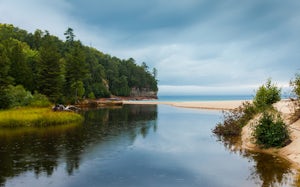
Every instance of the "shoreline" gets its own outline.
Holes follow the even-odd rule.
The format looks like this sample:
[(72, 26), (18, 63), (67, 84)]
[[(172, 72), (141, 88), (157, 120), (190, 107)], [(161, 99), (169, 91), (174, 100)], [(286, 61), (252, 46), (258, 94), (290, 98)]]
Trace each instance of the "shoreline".
[[(257, 146), (253, 143), (252, 132), (252, 124), (254, 120), (258, 120), (255, 118), (248, 123), (242, 130), (241, 139), (241, 145), (240, 149), (248, 150), (258, 152), (262, 152), (267, 154), (271, 154), (285, 159), (289, 161), (295, 169), (300, 170), (300, 118), (296, 122), (290, 123), (289, 118), (293, 112), (290, 101), (284, 99), (273, 105), (282, 115), (282, 117), (289, 128), (292, 142), (286, 146), (281, 148), (276, 148), (262, 149)], [(155, 105), (160, 105), (160, 104), (173, 106), (176, 107), (197, 109), (206, 110), (229, 110), (234, 109), (242, 105), (243, 102), (247, 101), (252, 102), (249, 100), (239, 100), (217, 101), (196, 101), (180, 102), (172, 101), (168, 102), (160, 101), (136, 101), (124, 100), (122, 104), (132, 104)]]
[(212, 101), (181, 101), (183, 102), (177, 101), (137, 101), (125, 100), (124, 99), (123, 104), (133, 104), (152, 105), (157, 105), (161, 104), (168, 105), (176, 107), (187, 108), (199, 109), (212, 110), (231, 110), (236, 108), (240, 106), (244, 102), (250, 100), (240, 100)]
[(292, 166), (297, 169), (300, 170), (300, 148), (299, 150), (300, 144), (300, 119), (297, 120), (293, 122), (290, 122), (290, 118), (294, 111), (294, 109), (291, 103), (291, 101), (287, 100), (281, 100), (273, 105), (281, 114), (282, 117), (284, 121), (287, 125), (290, 133), (291, 143), (283, 147), (279, 148), (274, 148), (262, 149), (257, 146), (253, 141), (252, 136), (253, 127), (253, 123), (258, 120), (258, 116), (251, 120), (247, 125), (243, 127), (241, 135), (241, 148), (257, 152), (261, 152), (278, 156), (287, 160), (291, 162)]

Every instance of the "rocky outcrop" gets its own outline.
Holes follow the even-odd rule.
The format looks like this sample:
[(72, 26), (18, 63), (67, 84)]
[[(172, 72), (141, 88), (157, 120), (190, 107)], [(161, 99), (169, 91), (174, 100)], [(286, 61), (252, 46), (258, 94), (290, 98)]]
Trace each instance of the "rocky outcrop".
[(155, 91), (145, 88), (139, 89), (141, 88), (132, 88), (130, 93), (130, 97), (138, 97), (142, 98), (142, 97), (146, 98), (150, 98), (157, 99), (157, 91)]

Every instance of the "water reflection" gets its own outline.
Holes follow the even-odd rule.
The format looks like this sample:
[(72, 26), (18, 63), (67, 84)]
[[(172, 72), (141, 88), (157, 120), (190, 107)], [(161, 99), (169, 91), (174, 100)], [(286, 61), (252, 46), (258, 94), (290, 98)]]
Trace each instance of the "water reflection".
[(287, 161), (274, 156), (244, 151), (235, 146), (239, 139), (219, 139), (217, 144), (215, 137), (211, 136), (211, 130), (220, 116), (217, 112), (193, 110), (153, 105), (126, 105), (122, 108), (89, 110), (82, 113), (85, 118), (84, 124), (74, 124), (49, 128), (33, 129), (0, 129), (0, 185), (15, 186), (125, 186), (172, 186), (177, 187), (190, 186), (298, 186), (296, 181), (300, 178)]
[(140, 134), (145, 138), (151, 128), (155, 131), (157, 128), (156, 120), (157, 116), (157, 106), (142, 107), (138, 106), (126, 106), (122, 109), (104, 109), (90, 110), (83, 113), (86, 121), (82, 124), (74, 124), (56, 127), (43, 128), (5, 129), (0, 129), (0, 186), (4, 185), (8, 178), (12, 178), (26, 172), (34, 172), (37, 177), (44, 175), (51, 176), (60, 163), (65, 163), (66, 167), (66, 171), (70, 176), (79, 168), (82, 157), (88, 147), (97, 146), (111, 137), (116, 137), (123, 133), (127, 134), (130, 144)]
[(263, 153), (244, 150), (240, 148), (240, 142), (241, 142), (240, 138), (223, 138), (225, 137), (217, 137), (218, 141), (222, 142), (222, 143), (227, 151), (237, 154), (249, 160), (249, 163), (251, 163), (249, 170), (250, 170), (250, 174), (248, 180), (254, 181), (257, 186), (267, 187), (272, 186), (298, 186), (296, 179), (299, 174), (298, 170), (293, 169), (291, 163), (284, 159), (274, 155)]

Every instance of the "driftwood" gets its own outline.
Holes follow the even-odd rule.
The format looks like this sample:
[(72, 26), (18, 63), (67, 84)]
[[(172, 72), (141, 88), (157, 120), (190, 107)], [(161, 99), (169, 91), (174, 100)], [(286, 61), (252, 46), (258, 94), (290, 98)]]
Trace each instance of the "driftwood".
[(80, 110), (78, 107), (71, 105), (65, 106), (61, 104), (58, 104), (52, 107), (53, 112), (54, 111), (65, 111), (76, 112)]

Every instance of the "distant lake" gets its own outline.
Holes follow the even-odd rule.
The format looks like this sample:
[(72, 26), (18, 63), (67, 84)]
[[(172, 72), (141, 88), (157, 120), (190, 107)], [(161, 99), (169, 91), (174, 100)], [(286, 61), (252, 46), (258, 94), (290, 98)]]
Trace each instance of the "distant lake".
[(253, 95), (196, 95), (178, 96), (167, 96), (163, 95), (165, 96), (158, 96), (158, 100), (161, 101), (170, 101), (175, 102), (194, 101), (219, 101), (236, 100), (251, 100), (253, 99)]
[(254, 153), (235, 150), (233, 145), (227, 142), (221, 141), (212, 134), (211, 130), (221, 118), (221, 112), (179, 108), (162, 105), (126, 105), (121, 108), (106, 109), (108, 108), (90, 110), (83, 112), (86, 121), (82, 124), (74, 124), (46, 129), (0, 129), (0, 186), (29, 187), (51, 186), (60, 187), (89, 187), (94, 186), (115, 187), (119, 186), (142, 187), (197, 187), (202, 186), (206, 187), (275, 186), (297, 186), (297, 181), (300, 177), (287, 161), (274, 156), (258, 153)]

